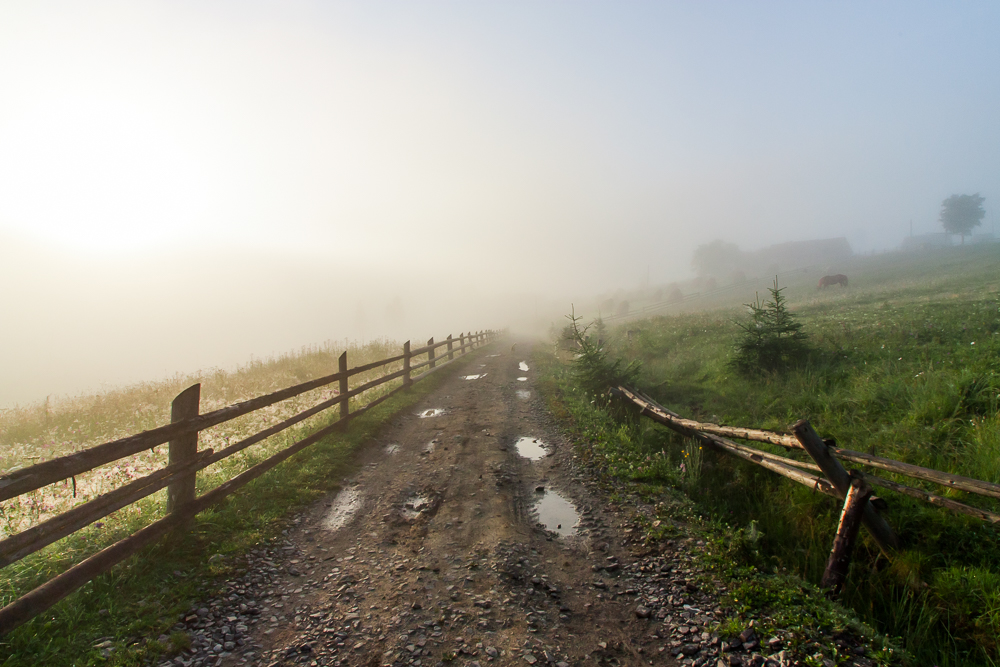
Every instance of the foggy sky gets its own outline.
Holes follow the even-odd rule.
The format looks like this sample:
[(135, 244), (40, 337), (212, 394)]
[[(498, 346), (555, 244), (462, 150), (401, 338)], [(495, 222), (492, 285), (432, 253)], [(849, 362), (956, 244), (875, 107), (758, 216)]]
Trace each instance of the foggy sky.
[(939, 231), (940, 201), (956, 192), (986, 196), (986, 230), (995, 222), (999, 171), (1000, 7), (993, 3), (522, 3), (5, 2), (0, 9), (0, 406), (215, 366), (226, 366), (333, 338), (422, 337), (557, 317), (573, 301), (649, 279), (658, 283), (689, 276), (692, 249), (719, 237), (751, 249), (783, 241), (846, 235), (856, 251), (896, 247), (906, 233)]

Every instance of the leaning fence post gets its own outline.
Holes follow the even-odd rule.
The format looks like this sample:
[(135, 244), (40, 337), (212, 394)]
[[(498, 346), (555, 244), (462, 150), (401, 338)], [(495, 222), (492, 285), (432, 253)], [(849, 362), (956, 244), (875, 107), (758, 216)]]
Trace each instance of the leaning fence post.
[(832, 550), (821, 581), (821, 587), (829, 590), (830, 597), (837, 597), (841, 592), (849, 567), (852, 549), (861, 524), (864, 509), (872, 493), (872, 488), (859, 477), (853, 479), (845, 498), (844, 504)]
[[(192, 471), (180, 477), (168, 486), (167, 501), (167, 513), (173, 513), (179, 511), (187, 504), (195, 501), (196, 489), (196, 472)], [(200, 399), (200, 383), (191, 386), (176, 396), (171, 405), (171, 422), (174, 423), (198, 416)], [(168, 442), (168, 466), (185, 462), (197, 455), (198, 431), (182, 434)]]
[[(431, 348), (428, 353), (429, 365), (430, 368), (435, 368), (435, 349), (432, 347)], [(427, 345), (429, 346), (433, 346), (434, 342), (434, 338), (432, 337), (428, 340)]]
[(340, 355), (338, 362), (338, 373), (340, 374), (339, 385), (339, 393), (341, 397), (339, 404), (340, 418), (345, 428), (349, 415), (349, 398), (347, 395), (349, 392), (349, 380), (347, 372), (347, 350)]
[(453, 342), (453, 338), (450, 333), (447, 338), (447, 345), (448, 357), (449, 361), (454, 359)]
[[(842, 497), (846, 497), (852, 483), (852, 478), (839, 461), (829, 451), (828, 447), (811, 426), (807, 420), (801, 420), (792, 426), (791, 430), (803, 447), (815, 461)], [(897, 547), (897, 539), (885, 519), (878, 514), (871, 502), (865, 502), (863, 513), (863, 522), (882, 552), (887, 556), (891, 555)]]
[(460, 341), (460, 345), (459, 349), (462, 355), (466, 354), (465, 353), (465, 335), (463, 331), (460, 335), (459, 339)]
[(404, 387), (408, 387), (412, 384), (410, 366), (411, 366), (410, 341), (405, 341), (403, 348), (403, 372), (404, 370), (403, 383)]

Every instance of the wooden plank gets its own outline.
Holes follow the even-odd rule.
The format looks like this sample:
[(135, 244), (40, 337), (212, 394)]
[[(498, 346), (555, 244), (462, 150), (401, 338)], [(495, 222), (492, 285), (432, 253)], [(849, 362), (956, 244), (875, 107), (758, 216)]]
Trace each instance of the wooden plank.
[(157, 521), (90, 557), (18, 599), (0, 610), (0, 635), (7, 633), (48, 608), (84, 584), (163, 536), (168, 531), (181, 525), (199, 512), (220, 501), (230, 494), (298, 452), (334, 431), (339, 425), (339, 420), (256, 465), (185, 506), (177, 512)]
[(821, 582), (821, 587), (827, 589), (831, 598), (839, 596), (846, 578), (855, 541), (862, 522), (864, 511), (872, 494), (871, 488), (860, 478), (854, 478), (845, 498), (836, 536)]
[(815, 490), (834, 497), (839, 497), (835, 488), (828, 480), (804, 472), (791, 464), (802, 465), (798, 462), (794, 462), (775, 455), (764, 456), (764, 452), (731, 442), (717, 436), (705, 434), (679, 425), (673, 416), (654, 403), (642, 399), (629, 392), (642, 414), (686, 436), (697, 440), (708, 446), (713, 450), (731, 454), (772, 471)]
[[(838, 460), (833, 456), (828, 447), (813, 429), (807, 420), (801, 420), (792, 426), (792, 431), (803, 446), (821, 468), (826, 476), (838, 490), (842, 497), (846, 496), (851, 484), (851, 477)], [(863, 522), (869, 532), (884, 554), (889, 556), (897, 549), (897, 541), (890, 527), (883, 517), (879, 515), (870, 501), (864, 505)]]
[(971, 516), (995, 524), (1000, 523), (1000, 515), (992, 512), (967, 505), (954, 500), (936, 495), (923, 490), (901, 484), (872, 475), (866, 473), (865, 478), (872, 485), (883, 487), (946, 509)]
[[(1000, 498), (1000, 484), (992, 483), (869, 454), (831, 446), (830, 451), (839, 459), (860, 464), (938, 484), (945, 487), (985, 496)], [(681, 418), (677, 413), (671, 413), (680, 425), (706, 433), (773, 444), (792, 449), (803, 449), (801, 443), (792, 435), (785, 435), (763, 430), (724, 426)], [(627, 395), (639, 398), (641, 394), (619, 387)], [(652, 400), (642, 396), (646, 401)]]
[(403, 360), (403, 355), (401, 354), (382, 360), (376, 361), (353, 368), (348, 371), (348, 375), (352, 376), (386, 365)]
[(181, 464), (168, 466), (62, 513), (30, 528), (0, 541), (0, 568), (5, 567), (94, 522), (167, 486), (177, 476), (200, 469), (213, 453), (210, 448), (198, 453), (196, 457)]
[(59, 457), (0, 476), (0, 502), (82, 473), (111, 462), (167, 442), (177, 436), (206, 429), (331, 383), (339, 379), (338, 375), (334, 374), (251, 399), (181, 422), (173, 423), (99, 445), (68, 455)]
[[(175, 479), (168, 488), (166, 512), (173, 513), (193, 501), (195, 497), (196, 472), (192, 471), (181, 478)], [(201, 386), (198, 382), (182, 392), (172, 401), (171, 421), (175, 423), (189, 420), (197, 416), (199, 412)], [(186, 463), (197, 456), (198, 431), (178, 435), (169, 442), (168, 465), (178, 465)]]

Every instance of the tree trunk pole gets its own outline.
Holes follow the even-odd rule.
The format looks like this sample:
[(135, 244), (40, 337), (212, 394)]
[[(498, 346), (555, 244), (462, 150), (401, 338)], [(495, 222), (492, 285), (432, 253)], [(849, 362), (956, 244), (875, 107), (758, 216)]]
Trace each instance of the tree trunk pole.
[[(852, 478), (839, 461), (830, 452), (826, 444), (813, 429), (807, 420), (801, 420), (792, 426), (791, 430), (803, 447), (812, 457), (842, 497), (846, 497), (852, 483)], [(864, 503), (863, 522), (885, 556), (891, 556), (897, 547), (896, 537), (887, 523), (870, 502)]]
[(848, 572), (852, 550), (860, 527), (865, 508), (872, 493), (871, 487), (860, 478), (855, 478), (847, 492), (834, 543), (821, 583), (821, 587), (828, 590), (831, 598), (839, 596)]
[[(174, 513), (182, 510), (184, 506), (194, 501), (196, 493), (196, 474), (193, 470), (168, 486), (167, 513)], [(200, 391), (200, 383), (190, 386), (174, 398), (171, 408), (171, 422), (176, 423), (199, 415)], [(181, 464), (193, 459), (197, 454), (198, 433), (194, 432), (179, 436), (168, 443), (168, 465)]]
[(403, 349), (403, 369), (404, 373), (403, 382), (404, 387), (408, 387), (412, 385), (410, 365), (411, 367), (411, 357), (410, 350), (411, 348), (410, 341), (405, 341)]

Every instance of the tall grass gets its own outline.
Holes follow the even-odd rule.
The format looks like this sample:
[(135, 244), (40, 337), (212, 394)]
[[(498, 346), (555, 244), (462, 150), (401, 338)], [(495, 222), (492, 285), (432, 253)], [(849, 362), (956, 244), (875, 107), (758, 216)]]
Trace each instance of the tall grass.
[[(817, 291), (811, 279), (791, 284), (786, 294), (817, 352), (787, 373), (748, 378), (733, 373), (729, 363), (739, 331), (732, 321), (748, 316), (737, 308), (662, 317), (628, 324), (632, 336), (611, 330), (608, 351), (643, 365), (639, 388), (686, 416), (731, 424), (782, 430), (798, 419), (807, 417), (824, 437), (834, 437), (841, 446), (1000, 484), (1000, 247), (959, 248), (932, 255), (865, 258), (856, 262), (850, 289)], [(993, 526), (887, 492), (889, 522), (901, 537), (902, 551), (889, 562), (864, 538), (842, 599), (865, 620), (887, 634), (900, 637), (919, 665), (996, 665), (1000, 659), (1000, 532)], [(839, 509), (835, 502), (742, 461), (705, 454), (697, 483), (682, 485), (700, 509), (737, 527), (755, 525), (768, 566), (818, 583), (831, 546)], [(997, 512), (1000, 502), (879, 472), (884, 476)], [(679, 468), (685, 445), (675, 435), (656, 436)], [(676, 486), (675, 476), (665, 475), (661, 483)]]

